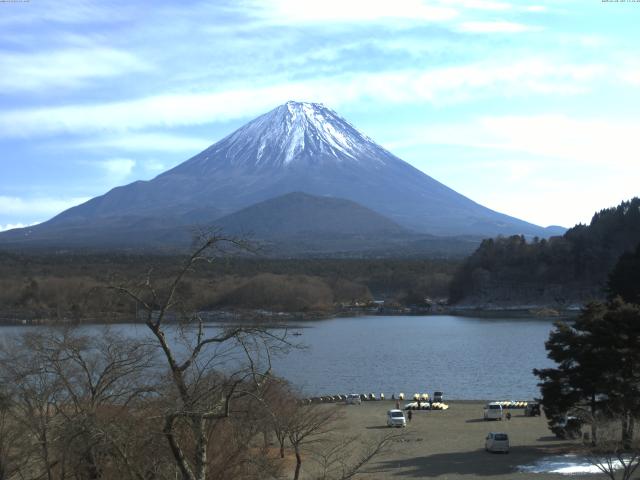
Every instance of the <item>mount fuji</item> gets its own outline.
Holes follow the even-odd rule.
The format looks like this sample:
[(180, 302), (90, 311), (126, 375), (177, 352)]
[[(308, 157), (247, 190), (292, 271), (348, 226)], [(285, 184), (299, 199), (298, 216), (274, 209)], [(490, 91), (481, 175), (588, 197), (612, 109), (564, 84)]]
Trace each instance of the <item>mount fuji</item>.
[[(396, 238), (400, 235), (471, 236), (489, 236), (516, 234), (545, 237), (564, 232), (561, 228), (544, 228), (489, 209), (452, 190), (384, 149), (329, 108), (317, 103), (288, 102), (250, 122), (185, 162), (149, 181), (139, 181), (120, 187), (67, 210), (41, 225), (0, 233), (0, 245), (141, 248), (186, 245), (193, 225), (231, 224), (246, 231), (252, 231), (251, 215), (245, 214), (229, 220), (229, 216), (262, 202), (282, 197), (278, 202), (268, 202), (257, 210), (263, 219), (269, 215), (269, 204), (281, 214), (270, 228), (272, 232), (282, 226), (282, 236), (286, 236), (291, 219), (282, 216), (283, 202), (295, 203), (305, 198), (306, 210), (288, 209), (298, 215), (310, 216), (308, 235), (323, 234), (328, 209), (335, 208), (336, 200), (345, 200), (338, 210), (344, 218), (339, 222), (344, 234), (360, 234), (364, 229), (370, 237), (392, 231)], [(349, 216), (358, 211), (358, 232), (351, 232)], [(299, 195), (289, 195), (297, 192), (315, 197), (314, 202)], [(325, 212), (314, 221), (318, 208)], [(363, 228), (364, 218), (371, 224)], [(324, 201), (333, 203), (319, 207)], [(244, 218), (246, 225), (238, 224)]]

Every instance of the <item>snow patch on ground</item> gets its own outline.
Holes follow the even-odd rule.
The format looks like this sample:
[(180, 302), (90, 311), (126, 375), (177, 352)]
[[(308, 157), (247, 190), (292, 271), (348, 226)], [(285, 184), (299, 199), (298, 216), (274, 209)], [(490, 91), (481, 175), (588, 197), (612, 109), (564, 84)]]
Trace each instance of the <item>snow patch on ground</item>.
[[(568, 454), (566, 455), (545, 457), (530, 465), (519, 466), (518, 471), (526, 473), (550, 473), (566, 475), (574, 475), (595, 474), (602, 473), (598, 468), (583, 457), (576, 455)], [(620, 462), (615, 462), (614, 465), (617, 469), (621, 468)]]

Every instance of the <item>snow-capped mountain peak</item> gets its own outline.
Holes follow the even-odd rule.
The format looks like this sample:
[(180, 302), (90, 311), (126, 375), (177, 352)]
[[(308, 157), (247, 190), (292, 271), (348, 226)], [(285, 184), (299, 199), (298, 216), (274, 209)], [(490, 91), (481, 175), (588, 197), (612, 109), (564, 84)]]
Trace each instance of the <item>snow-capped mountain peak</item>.
[[(236, 213), (247, 221), (245, 231), (257, 230), (276, 238), (295, 223), (299, 235), (303, 231), (324, 232), (333, 241), (335, 232), (347, 231), (344, 222), (349, 222), (349, 226), (377, 223), (375, 231), (389, 222), (366, 213), (368, 209), (403, 227), (417, 232), (441, 235), (478, 235), (487, 236), (519, 234), (548, 236), (549, 232), (539, 227), (488, 209), (456, 192), (408, 164), (376, 144), (329, 108), (317, 103), (288, 102), (250, 122), (195, 156), (149, 181), (139, 181), (116, 188), (83, 204), (63, 212), (48, 222), (29, 228), (29, 240), (51, 245), (123, 245), (134, 248), (140, 243), (160, 246), (174, 238), (190, 237), (189, 225), (205, 226)], [(309, 215), (309, 219), (288, 219), (284, 212), (294, 215)], [(350, 211), (343, 223), (337, 222), (339, 211)], [(18, 231), (8, 237), (23, 241), (25, 232)], [(411, 236), (410, 249), (418, 244)], [(266, 201), (279, 198), (277, 202), (264, 205)]]
[(198, 164), (204, 171), (224, 165), (249, 168), (282, 167), (297, 165), (351, 162), (371, 162), (381, 166), (391, 154), (379, 146), (332, 110), (319, 103), (290, 101), (255, 119), (212, 146), (187, 163)]

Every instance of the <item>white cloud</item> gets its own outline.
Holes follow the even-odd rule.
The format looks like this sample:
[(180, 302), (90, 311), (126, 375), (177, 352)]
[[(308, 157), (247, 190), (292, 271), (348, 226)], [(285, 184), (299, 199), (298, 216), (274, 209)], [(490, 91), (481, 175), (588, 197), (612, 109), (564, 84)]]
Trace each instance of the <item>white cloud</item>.
[(26, 198), (7, 196), (0, 196), (0, 214), (8, 216), (39, 217), (48, 217), (89, 200), (89, 197), (54, 198), (48, 197), (42, 197)]
[(144, 151), (181, 152), (200, 151), (210, 145), (210, 141), (206, 139), (197, 137), (178, 135), (167, 133), (142, 133), (138, 134), (130, 133), (109, 137), (95, 138), (85, 141), (74, 143), (74, 146), (82, 148), (108, 147), (131, 151)]
[(105, 171), (112, 181), (116, 181), (126, 179), (132, 172), (136, 164), (134, 160), (126, 158), (112, 158), (98, 162), (98, 165)]
[(636, 135), (640, 128), (640, 121), (634, 120), (628, 122), (606, 119), (577, 119), (562, 115), (550, 115), (485, 117), (480, 122), (481, 130), (489, 134), (488, 146), (530, 153), (530, 154), (573, 161), (578, 165), (589, 163), (599, 165), (604, 168), (617, 166), (619, 168), (631, 167), (638, 164), (638, 151), (640, 151), (640, 138)]
[(396, 0), (392, 2), (385, 0), (324, 0), (320, 1), (278, 0), (265, 1), (261, 0), (251, 0), (246, 3), (248, 8), (269, 22), (280, 24), (318, 23), (333, 22), (356, 23), (382, 22), (387, 23), (394, 20), (429, 22), (440, 22), (449, 20), (456, 17), (458, 13), (455, 9), (420, 0)]
[(390, 22), (400, 20), (406, 22), (448, 22), (459, 17), (462, 13), (472, 13), (476, 11), (507, 12), (515, 10), (530, 12), (544, 12), (547, 8), (539, 5), (524, 6), (505, 1), (485, 0), (396, 0), (392, 2), (385, 0), (309, 0), (302, 2), (298, 0), (248, 0), (242, 3), (244, 11), (250, 11), (269, 23), (280, 24), (321, 23), (365, 23), (380, 22), (388, 26)]
[(48, 90), (63, 87), (75, 87), (88, 80), (103, 77), (110, 77), (147, 70), (151, 68), (148, 64), (131, 53), (111, 48), (97, 47), (85, 47), (46, 52), (30, 53), (22, 53), (8, 52), (0, 53), (0, 69), (3, 73), (0, 77), (0, 91), (37, 91)]
[(489, 94), (513, 96), (527, 95), (533, 92), (546, 94), (553, 93), (571, 94), (584, 92), (588, 87), (587, 82), (603, 72), (602, 66), (562, 64), (539, 58), (532, 58), (506, 64), (483, 62), (454, 67), (345, 75), (298, 82), (251, 88), (230, 90), (209, 93), (153, 96), (130, 101), (87, 105), (76, 105), (6, 111), (0, 119), (0, 136), (28, 137), (59, 133), (83, 133), (101, 131), (122, 132), (146, 127), (196, 125), (254, 116), (289, 100), (320, 101), (336, 109), (344, 103), (373, 98), (381, 102), (413, 104), (420, 102), (443, 104), (459, 102)]
[(623, 70), (620, 74), (620, 78), (623, 82), (628, 84), (632, 86), (640, 86), (640, 67), (636, 68), (630, 68)]
[(123, 20), (132, 17), (134, 13), (132, 6), (120, 2), (116, 8), (110, 8), (97, 2), (82, 0), (65, 0), (64, 6), (58, 0), (38, 0), (38, 2), (24, 2), (27, 4), (16, 5), (15, 8), (3, 9), (0, 19), (0, 25), (20, 25), (49, 24), (53, 23), (68, 24), (104, 23)]
[(161, 162), (154, 160), (151, 160), (144, 162), (143, 167), (144, 165), (145, 170), (152, 173), (155, 173), (163, 171), (166, 169), (166, 166)]
[(512, 22), (502, 21), (471, 21), (458, 24), (457, 29), (458, 31), (466, 33), (520, 33), (541, 30), (541, 27)]
[[(456, 155), (452, 154), (451, 166), (422, 164), (422, 168), (449, 186), (489, 207), (541, 225), (556, 224), (571, 226), (579, 222), (588, 222), (595, 211), (612, 206), (639, 194), (637, 180), (640, 176), (640, 164), (636, 155), (640, 148), (640, 119), (577, 118), (559, 114), (523, 116), (487, 116), (465, 123), (429, 125), (412, 132), (412, 138), (390, 145), (391, 149), (411, 148), (415, 150), (428, 151), (429, 146), (449, 145), (464, 149), (466, 158), (461, 165), (455, 166)], [(491, 162), (480, 158), (494, 158)]]
[(482, 149), (491, 149), (529, 155), (534, 157), (571, 162), (577, 167), (588, 165), (596, 165), (605, 170), (613, 169), (640, 168), (637, 151), (640, 151), (640, 137), (636, 134), (640, 129), (640, 119), (629, 120), (597, 118), (575, 118), (561, 114), (488, 116), (482, 117), (468, 123), (431, 125), (414, 132), (416, 140), (398, 141), (390, 146), (398, 148), (421, 144), (457, 145)]
[(32, 223), (16, 223), (0, 224), (0, 232), (10, 230), (12, 229), (23, 228), (31, 226), (36, 225), (41, 222), (36, 222)]
[(539, 13), (548, 11), (548, 9), (546, 6), (538, 5), (533, 5), (524, 7), (524, 11)]
[(458, 7), (468, 9), (486, 10), (495, 11), (504, 11), (511, 10), (513, 6), (509, 3), (486, 0), (438, 0), (441, 4), (453, 7)]

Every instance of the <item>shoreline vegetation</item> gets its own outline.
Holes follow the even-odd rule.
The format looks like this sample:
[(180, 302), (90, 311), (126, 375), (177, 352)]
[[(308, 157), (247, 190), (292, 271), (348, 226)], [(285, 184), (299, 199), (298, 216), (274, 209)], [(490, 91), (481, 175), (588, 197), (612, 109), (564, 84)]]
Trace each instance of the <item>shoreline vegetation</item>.
[[(281, 316), (310, 319), (323, 318), (345, 313), (365, 313), (384, 307), (387, 313), (402, 313), (408, 306), (415, 312), (427, 312), (433, 307), (428, 303), (443, 305), (448, 294), (449, 283), (458, 264), (455, 260), (278, 259), (217, 258), (214, 262), (196, 266), (179, 288), (183, 311), (199, 312), (228, 311), (250, 318)], [(88, 255), (61, 253), (47, 256), (6, 253), (0, 252), (0, 318), (34, 321), (60, 322), (117, 323), (135, 318), (140, 305), (113, 292), (109, 286), (144, 283), (148, 278), (161, 284), (173, 276), (185, 258), (176, 256), (120, 255), (116, 254)]]
[[(450, 283), (460, 264), (460, 260), (444, 259), (409, 260), (405, 259), (307, 259), (221, 258), (204, 266), (198, 266), (181, 286), (185, 310), (202, 312), (213, 321), (235, 321), (269, 323), (285, 321), (312, 321), (344, 316), (389, 315), (543, 316), (560, 317), (578, 310), (580, 306), (529, 303), (508, 305), (491, 304), (473, 305), (451, 305), (447, 304)], [(156, 279), (171, 278), (181, 257), (104, 254), (87, 255), (63, 253), (47, 256), (0, 252), (0, 325), (38, 324), (131, 323), (136, 317), (136, 304), (114, 293), (108, 286), (145, 281), (149, 277)]]

